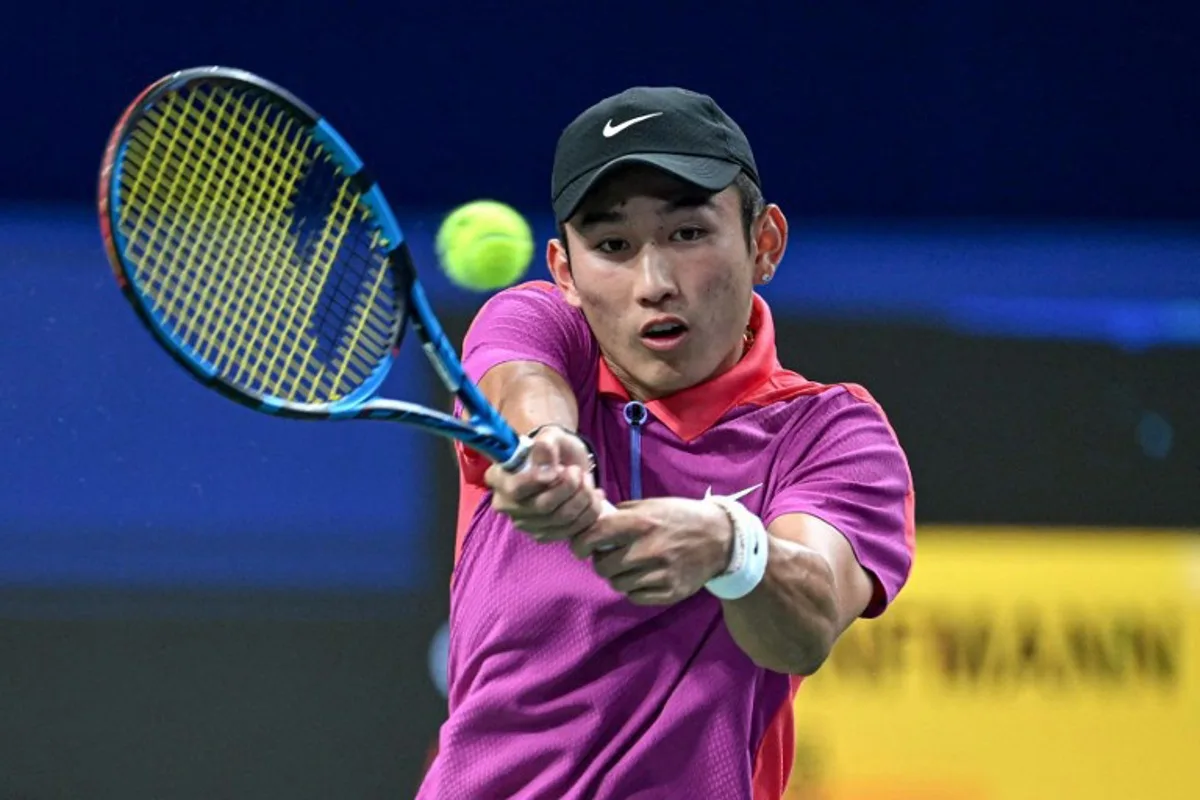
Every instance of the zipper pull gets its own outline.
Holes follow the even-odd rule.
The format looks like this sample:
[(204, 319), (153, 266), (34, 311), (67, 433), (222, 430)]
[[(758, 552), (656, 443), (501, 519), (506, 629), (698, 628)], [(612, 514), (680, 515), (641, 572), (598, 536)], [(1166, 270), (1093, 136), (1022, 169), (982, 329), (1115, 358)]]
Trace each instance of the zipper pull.
[(646, 407), (640, 401), (630, 401), (624, 407), (623, 411), (626, 422), (632, 426), (637, 427), (641, 426), (645, 421), (647, 414)]
[(626, 421), (630, 426), (630, 471), (632, 500), (642, 500), (641, 439), (641, 427), (646, 420), (648, 415), (647, 409), (641, 402), (631, 401), (624, 406), (623, 413)]

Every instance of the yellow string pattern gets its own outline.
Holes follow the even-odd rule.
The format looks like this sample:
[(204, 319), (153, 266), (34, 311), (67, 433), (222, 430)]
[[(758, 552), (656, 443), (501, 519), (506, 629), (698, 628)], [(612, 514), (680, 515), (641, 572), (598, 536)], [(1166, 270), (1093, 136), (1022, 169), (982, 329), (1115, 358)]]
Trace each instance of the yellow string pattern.
[(167, 94), (140, 119), (130, 137), (120, 176), (120, 208), (117, 226), (127, 243), (124, 255), (139, 288), (183, 351), (215, 368), (222, 378), (242, 390), (291, 402), (322, 403), (338, 401), (362, 384), (389, 352), (404, 304), (385, 260), (379, 232), (355, 188), (302, 123), (275, 105), (268, 96), (243, 87), (201, 84)]

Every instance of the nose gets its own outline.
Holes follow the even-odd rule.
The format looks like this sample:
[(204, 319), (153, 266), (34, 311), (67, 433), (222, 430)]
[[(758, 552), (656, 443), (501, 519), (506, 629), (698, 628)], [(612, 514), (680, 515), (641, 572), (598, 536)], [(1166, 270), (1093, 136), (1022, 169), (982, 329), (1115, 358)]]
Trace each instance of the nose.
[(637, 267), (637, 300), (642, 306), (656, 307), (678, 294), (678, 287), (674, 278), (674, 272), (668, 259), (653, 246), (646, 246), (639, 255)]

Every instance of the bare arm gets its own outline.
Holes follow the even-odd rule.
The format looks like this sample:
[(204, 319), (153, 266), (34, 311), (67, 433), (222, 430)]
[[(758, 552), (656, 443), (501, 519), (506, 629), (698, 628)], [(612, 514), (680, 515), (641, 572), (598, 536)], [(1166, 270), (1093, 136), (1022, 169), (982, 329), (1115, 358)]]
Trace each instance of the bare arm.
[(768, 561), (762, 582), (744, 597), (722, 603), (727, 626), (740, 647), (762, 666), (789, 674), (810, 675), (825, 661), (839, 636), (860, 616), (880, 613), (906, 580), (912, 561), (912, 482), (905, 455), (880, 408), (850, 394), (833, 397), (821, 427), (812, 431), (813, 446), (796, 448), (781, 476), (779, 491), (764, 512), (771, 520), (766, 536)]
[[(873, 592), (873, 582), (857, 560), (847, 540), (834, 528), (812, 515), (793, 513), (779, 517), (765, 534), (768, 557), (765, 574), (756, 587), (738, 600), (721, 600), (725, 622), (735, 642), (759, 666), (786, 674), (810, 675), (825, 661), (837, 637), (866, 609)], [(676, 498), (653, 498), (624, 504), (571, 543), (577, 558), (592, 557), (595, 569), (613, 588), (638, 604), (669, 605), (687, 598), (729, 567), (734, 533), (728, 514), (708, 501)], [(620, 548), (600, 555), (595, 552), (601, 546)]]
[(766, 575), (757, 588), (741, 599), (723, 601), (724, 619), (736, 643), (761, 667), (789, 674), (811, 675), (826, 659), (837, 638), (866, 608), (874, 591), (872, 581), (858, 562), (848, 542), (834, 527), (808, 514), (788, 514), (777, 519), (769, 528), (769, 557)]
[(591, 475), (591, 455), (583, 441), (574, 434), (578, 425), (578, 405), (571, 387), (557, 371), (538, 362), (518, 361), (500, 364), (489, 370), (479, 382), (480, 390), (517, 431), (524, 435), (536, 428), (542, 428), (534, 440), (527, 468), (514, 474), (494, 465), (488, 469), (484, 479), (493, 492), (492, 507), (510, 518), (517, 529), (544, 543), (566, 540), (590, 526), (600, 514), (604, 496), (596, 487)]
[(576, 430), (578, 423), (578, 407), (573, 391), (566, 381), (557, 371), (537, 362), (517, 361), (500, 364), (487, 371), (479, 382), (480, 390), (510, 424), (522, 435), (536, 427), (551, 424), (560, 425), (572, 431)]

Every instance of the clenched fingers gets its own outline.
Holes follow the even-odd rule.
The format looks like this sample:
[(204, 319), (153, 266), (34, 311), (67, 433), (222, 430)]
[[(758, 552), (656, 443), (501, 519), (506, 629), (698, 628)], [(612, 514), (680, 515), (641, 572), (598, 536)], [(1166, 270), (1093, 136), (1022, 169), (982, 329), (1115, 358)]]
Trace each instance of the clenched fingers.
[(576, 558), (581, 559), (589, 558), (596, 552), (613, 551), (635, 541), (643, 535), (653, 523), (632, 512), (621, 509), (616, 509), (597, 520), (594, 525), (572, 540), (571, 547)]
[(513, 518), (522, 517), (536, 517), (550, 515), (577, 493), (583, 484), (577, 467), (567, 467), (554, 470), (553, 474), (543, 475), (538, 473), (522, 474), (513, 477), (512, 481), (498, 484), (493, 490), (493, 508)]
[(543, 518), (536, 523), (514, 520), (514, 526), (529, 533), (532, 538), (541, 543), (567, 541), (589, 528), (599, 518), (604, 498), (602, 490), (592, 490), (584, 489), (560, 508), (552, 518)]
[(493, 508), (509, 517), (516, 528), (529, 534), (539, 542), (567, 540), (584, 531), (598, 519), (604, 502), (604, 491), (592, 487), (580, 467), (572, 466), (563, 469), (559, 477), (539, 492), (525, 495), (523, 500), (516, 500), (499, 492), (493, 494)]

